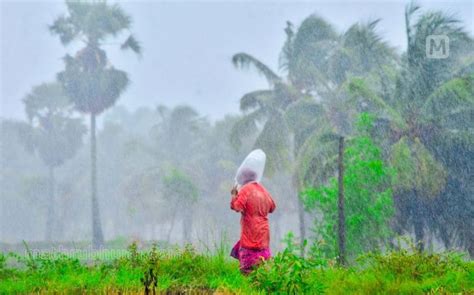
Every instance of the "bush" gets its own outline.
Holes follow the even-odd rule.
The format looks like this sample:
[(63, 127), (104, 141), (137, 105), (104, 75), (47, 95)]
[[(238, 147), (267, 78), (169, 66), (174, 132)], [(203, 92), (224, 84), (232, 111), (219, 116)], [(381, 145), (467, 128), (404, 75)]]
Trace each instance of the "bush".
[[(381, 149), (370, 136), (372, 125), (372, 117), (367, 114), (362, 114), (358, 123), (358, 131), (357, 135), (347, 140), (347, 146), (344, 152), (344, 161), (345, 171), (343, 183), (344, 187), (346, 251), (346, 257), (353, 259), (365, 252), (377, 249), (388, 241), (392, 234), (389, 223), (394, 213), (392, 194), (390, 183), (392, 170), (383, 162)], [(311, 252), (316, 252), (328, 258), (333, 258), (338, 255), (337, 234), (338, 208), (338, 178), (332, 177), (327, 184), (312, 188), (308, 188), (302, 195), (306, 209), (315, 213), (314, 225), (313, 229), (315, 236)]]

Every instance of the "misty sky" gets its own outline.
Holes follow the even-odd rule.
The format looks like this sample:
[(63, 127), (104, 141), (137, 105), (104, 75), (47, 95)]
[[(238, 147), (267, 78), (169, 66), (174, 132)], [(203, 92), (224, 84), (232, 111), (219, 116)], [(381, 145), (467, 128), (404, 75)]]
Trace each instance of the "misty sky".
[[(379, 28), (381, 34), (401, 51), (406, 46), (404, 21), (403, 17), (405, 1), (353, 1), (349, 2), (321, 1), (302, 2), (266, 1), (199, 2), (195, 1), (176, 2), (128, 1), (121, 4), (134, 20), (132, 30), (143, 45), (143, 56), (139, 59), (131, 53), (117, 50), (118, 45), (106, 45), (111, 62), (118, 68), (129, 72), (132, 83), (118, 103), (133, 109), (142, 106), (189, 104), (211, 119), (221, 118), (225, 114), (238, 112), (238, 99), (246, 92), (267, 86), (265, 80), (257, 74), (234, 69), (230, 59), (234, 53), (243, 51), (252, 54), (277, 70), (279, 53), (285, 38), (283, 30), (288, 19), (297, 25), (308, 15), (315, 13), (324, 17), (342, 31), (355, 22), (382, 18)], [(79, 44), (64, 48), (56, 36), (51, 35), (47, 28), (58, 15), (67, 12), (63, 2), (15, 2), (1, 0), (1, 75), (0, 118), (25, 118), (22, 99), (32, 86), (55, 80), (55, 76), (63, 67), (62, 57), (68, 52), (73, 55)], [(472, 1), (419, 1), (424, 10), (439, 9), (454, 14), (463, 21), (468, 31), (473, 32), (474, 5)]]

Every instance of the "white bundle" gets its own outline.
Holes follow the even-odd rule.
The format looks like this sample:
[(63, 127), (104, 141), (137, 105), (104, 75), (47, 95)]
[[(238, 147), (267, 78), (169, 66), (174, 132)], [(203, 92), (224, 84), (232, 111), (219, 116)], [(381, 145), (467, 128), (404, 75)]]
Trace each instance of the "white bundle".
[[(244, 160), (238, 169), (235, 177), (235, 181), (238, 186), (241, 186), (248, 182), (249, 180), (252, 181), (260, 182), (263, 176), (264, 171), (266, 162), (266, 154), (260, 149), (256, 149), (251, 152)], [(250, 175), (252, 179), (248, 179)]]

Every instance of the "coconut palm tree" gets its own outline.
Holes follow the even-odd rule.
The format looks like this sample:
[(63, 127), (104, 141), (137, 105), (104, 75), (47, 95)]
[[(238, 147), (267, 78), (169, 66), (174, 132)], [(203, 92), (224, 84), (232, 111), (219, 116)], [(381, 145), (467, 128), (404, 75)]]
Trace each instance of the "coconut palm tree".
[(33, 88), (31, 92), (23, 100), (25, 106), (25, 110), (30, 123), (30, 128), (25, 141), (30, 151), (36, 152), (48, 168), (49, 176), (49, 197), (47, 207), (46, 241), (51, 241), (53, 232), (54, 221), (55, 187), (55, 169), (74, 156), (82, 144), (82, 138), (86, 131), (86, 128), (81, 119), (70, 117), (73, 109), (69, 100), (59, 83), (45, 83)]
[[(285, 110), (294, 102), (295, 102), (305, 95), (298, 92), (289, 82), (280, 77), (267, 66), (249, 54), (243, 53), (239, 53), (233, 56), (233, 62), (236, 67), (241, 68), (247, 67), (251, 65), (257, 69), (259, 73), (263, 74), (269, 83), (270, 89), (253, 91), (244, 95), (240, 101), (240, 109), (244, 112), (244, 116), (234, 125), (231, 135), (231, 142), (233, 146), (237, 147), (241, 145), (241, 138), (255, 133), (259, 128), (259, 124), (263, 124), (254, 144), (256, 148), (260, 148), (266, 151), (268, 159), (267, 170), (271, 175), (275, 170), (289, 167), (291, 148), (290, 144), (291, 140), (289, 127), (285, 119)], [(305, 228), (304, 211), (302, 203), (298, 200), (298, 207), (300, 238), (303, 241), (305, 237)]]
[[(406, 229), (412, 226), (420, 249), (424, 248), (425, 229), (433, 222), (433, 201), (445, 187), (447, 176), (446, 168), (436, 155), (441, 153), (438, 149), (440, 140), (456, 140), (466, 143), (472, 142), (472, 115), (474, 108), (474, 83), (472, 51), (473, 41), (455, 19), (440, 12), (431, 12), (418, 15), (419, 7), (413, 3), (407, 6), (405, 15), (408, 46), (402, 60), (402, 67), (395, 82), (396, 88), (392, 94), (385, 97), (367, 85), (367, 81), (360, 79), (354, 79), (350, 82), (349, 87), (355, 101), (359, 104), (363, 102), (366, 108), (379, 115), (380, 127), (385, 129), (390, 147), (389, 158), (396, 171), (397, 192), (395, 201), (398, 208), (398, 220), (401, 226)], [(429, 35), (447, 35), (450, 40), (450, 56), (440, 60), (428, 58), (425, 52), (425, 43)]]
[[(122, 33), (128, 31), (131, 26), (131, 19), (118, 4), (109, 5), (105, 1), (89, 2), (66, 1), (68, 15), (58, 17), (50, 28), (51, 33), (59, 36), (61, 43), (66, 46), (74, 41), (80, 42), (85, 46), (73, 57), (67, 54), (64, 59), (66, 69), (58, 74), (58, 79), (62, 84), (77, 110), (84, 113), (90, 114), (91, 142), (91, 189), (92, 211), (93, 242), (94, 248), (103, 245), (103, 235), (101, 226), (99, 206), (97, 197), (96, 140), (96, 117), (114, 104), (129, 84), (129, 80), (126, 73), (113, 67), (107, 57), (106, 51), (101, 48), (112, 38), (116, 38)], [(131, 34), (120, 47), (124, 49), (130, 49), (138, 55), (141, 51), (141, 46)]]
[[(378, 75), (383, 67), (394, 67), (394, 51), (376, 33), (377, 20), (366, 24), (355, 24), (345, 33), (339, 35), (325, 19), (312, 15), (305, 19), (295, 34), (292, 23), (288, 22), (285, 31), (287, 38), (280, 56), (280, 68), (287, 76), (281, 77), (256, 58), (246, 53), (235, 54), (232, 61), (236, 67), (245, 68), (252, 66), (268, 80), (269, 89), (255, 91), (244, 95), (241, 99), (241, 109), (245, 115), (236, 125), (233, 137), (234, 145), (239, 145), (237, 139), (253, 131), (258, 130), (258, 124), (263, 124), (256, 141), (255, 145), (269, 152), (270, 170), (275, 169), (275, 163), (281, 163), (283, 167), (288, 167), (288, 159), (293, 158), (296, 164), (291, 169), (298, 192), (308, 183), (306, 175), (309, 170), (317, 170), (321, 177), (326, 173), (326, 177), (332, 174), (331, 170), (317, 168), (312, 164), (327, 160), (331, 151), (338, 151), (330, 142), (318, 151), (314, 150), (321, 135), (327, 132), (334, 132), (336, 128), (340, 135), (348, 132), (347, 119), (343, 115), (347, 110), (340, 107), (346, 97), (344, 92), (348, 78), (354, 75), (363, 74), (369, 76), (377, 83), (385, 84), (385, 75)], [(303, 203), (298, 199), (301, 242), (305, 239), (305, 221)], [(375, 60), (366, 58), (371, 55)]]

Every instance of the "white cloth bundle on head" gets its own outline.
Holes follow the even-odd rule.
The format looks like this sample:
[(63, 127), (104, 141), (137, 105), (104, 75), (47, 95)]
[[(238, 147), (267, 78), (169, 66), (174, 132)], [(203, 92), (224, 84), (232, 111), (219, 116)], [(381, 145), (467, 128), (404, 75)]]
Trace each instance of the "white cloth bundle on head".
[(240, 187), (249, 182), (253, 181), (260, 182), (262, 178), (265, 167), (266, 161), (266, 154), (260, 149), (256, 149), (251, 152), (244, 160), (238, 169), (236, 174), (235, 179), (236, 184)]

